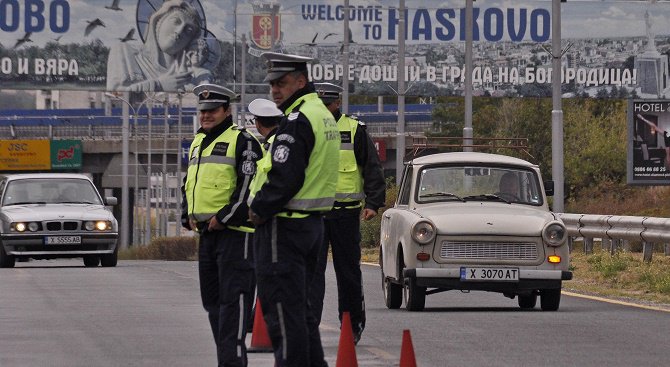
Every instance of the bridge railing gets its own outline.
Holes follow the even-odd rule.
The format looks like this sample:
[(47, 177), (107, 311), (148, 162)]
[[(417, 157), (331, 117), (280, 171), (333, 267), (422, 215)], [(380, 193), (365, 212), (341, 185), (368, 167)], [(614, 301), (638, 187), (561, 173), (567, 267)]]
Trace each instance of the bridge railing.
[(581, 214), (558, 213), (559, 217), (563, 220), (567, 228), (571, 249), (576, 238), (583, 237), (584, 252), (588, 254), (593, 252), (594, 239), (601, 239), (603, 248), (607, 248), (612, 253), (620, 249), (625, 249), (627, 241), (640, 241), (642, 245), (643, 261), (651, 262), (655, 243), (664, 244), (664, 254), (670, 257), (670, 218), (625, 216)]

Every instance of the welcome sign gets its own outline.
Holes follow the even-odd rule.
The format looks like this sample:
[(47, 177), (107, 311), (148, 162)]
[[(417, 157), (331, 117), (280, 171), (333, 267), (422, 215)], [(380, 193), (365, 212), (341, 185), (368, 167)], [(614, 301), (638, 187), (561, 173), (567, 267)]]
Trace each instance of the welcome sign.
[[(400, 77), (409, 82), (408, 95), (457, 95), (462, 93), (466, 73), (472, 73), (475, 93), (491, 95), (533, 95), (550, 88), (551, 80), (559, 76), (572, 94), (595, 97), (604, 89), (615, 87), (629, 95), (644, 98), (664, 98), (669, 84), (667, 58), (670, 47), (670, 3), (665, 1), (570, 1), (561, 4), (563, 54), (561, 70), (552, 70), (551, 39), (552, 1), (477, 0), (473, 10), (474, 69), (465, 71), (465, 2), (461, 0), (440, 0), (405, 1), (405, 11), (401, 11), (398, 1), (351, 0), (349, 10), (340, 2), (316, 0), (312, 1), (172, 0), (0, 0), (0, 87), (4, 89), (70, 89), (149, 92), (156, 91), (188, 91), (201, 82), (238, 83), (242, 67), (246, 72), (246, 83), (261, 83), (264, 69), (257, 56), (268, 51), (291, 53), (313, 57), (316, 61), (310, 70), (312, 80), (338, 82), (348, 80), (357, 94), (387, 94)], [(397, 47), (401, 24), (405, 24), (405, 70), (398, 70)], [(345, 38), (349, 45), (349, 63), (343, 63)], [(242, 41), (248, 45), (246, 63), (242, 65)], [(350, 26), (344, 29), (345, 18)]]

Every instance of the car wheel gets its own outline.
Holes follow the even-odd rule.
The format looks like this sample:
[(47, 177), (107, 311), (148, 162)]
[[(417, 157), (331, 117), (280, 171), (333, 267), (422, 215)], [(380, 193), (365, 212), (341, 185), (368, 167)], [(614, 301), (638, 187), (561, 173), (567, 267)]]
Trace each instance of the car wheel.
[(406, 278), (406, 285), (404, 288), (406, 309), (409, 311), (420, 311), (424, 310), (425, 304), (426, 291), (426, 287), (421, 287), (416, 285), (416, 278)]
[(0, 268), (13, 268), (15, 264), (15, 257), (7, 254), (2, 244), (0, 244)]
[(518, 304), (521, 309), (532, 309), (536, 306), (537, 300), (537, 295), (535, 294), (531, 294), (529, 295), (518, 295)]
[(117, 265), (118, 259), (118, 247), (117, 247), (112, 254), (109, 254), (101, 255), (101, 263), (102, 267), (114, 267)]
[(381, 272), (382, 288), (383, 290), (386, 307), (390, 309), (398, 309), (402, 304), (402, 286), (399, 284), (393, 283), (391, 279), (386, 277), (383, 267), (383, 258), (380, 246), (380, 256), (379, 260)]
[(559, 309), (561, 294), (561, 289), (545, 289), (541, 291), (540, 297), (541, 309), (544, 311), (555, 311)]
[(96, 267), (99, 265), (100, 261), (100, 257), (95, 255), (85, 255), (83, 258), (84, 263), (85, 267)]

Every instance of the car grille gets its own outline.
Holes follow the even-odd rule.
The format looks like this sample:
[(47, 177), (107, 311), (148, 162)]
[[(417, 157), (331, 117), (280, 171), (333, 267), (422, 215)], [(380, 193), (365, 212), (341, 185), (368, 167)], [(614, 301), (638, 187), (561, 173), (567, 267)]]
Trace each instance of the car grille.
[(79, 229), (79, 222), (75, 221), (67, 221), (59, 222), (54, 221), (52, 222), (47, 222), (46, 225), (46, 230), (49, 231), (71, 231)]
[(449, 241), (442, 241), (440, 255), (443, 259), (470, 259), (493, 260), (536, 260), (538, 256), (537, 244), (533, 243), (497, 242), (471, 242), (461, 241), (457, 242)]

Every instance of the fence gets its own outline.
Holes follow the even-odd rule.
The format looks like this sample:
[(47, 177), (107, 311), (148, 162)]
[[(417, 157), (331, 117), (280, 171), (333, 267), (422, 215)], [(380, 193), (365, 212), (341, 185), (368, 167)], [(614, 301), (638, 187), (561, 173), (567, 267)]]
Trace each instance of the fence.
[(593, 253), (593, 240), (599, 237), (602, 241), (603, 248), (607, 248), (612, 253), (620, 249), (626, 249), (628, 241), (642, 241), (643, 261), (651, 262), (655, 243), (664, 243), (664, 255), (670, 256), (670, 218), (624, 216), (558, 213), (565, 224), (569, 235), (569, 244), (572, 249), (575, 237), (582, 237), (584, 241), (584, 253)]

